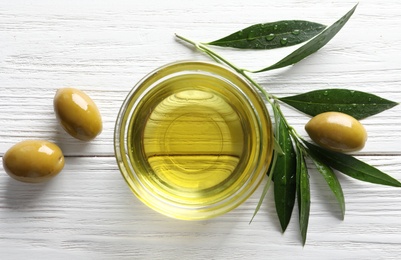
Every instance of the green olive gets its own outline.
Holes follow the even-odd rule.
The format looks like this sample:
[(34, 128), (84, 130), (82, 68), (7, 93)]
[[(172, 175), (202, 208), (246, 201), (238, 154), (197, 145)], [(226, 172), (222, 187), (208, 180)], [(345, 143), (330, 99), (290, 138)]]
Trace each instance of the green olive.
[(60, 148), (55, 144), (51, 142), (42, 140), (28, 140), (17, 143), (13, 146), (4, 154), (3, 161), (3, 167), (8, 175), (17, 180), (25, 182), (43, 182), (48, 180), (57, 175), (63, 168), (65, 163), (63, 154)]
[(101, 115), (94, 101), (85, 93), (75, 88), (61, 88), (56, 93), (54, 99), (54, 109), (58, 120), (65, 131), (73, 137), (84, 141), (88, 141), (93, 139), (101, 133), (102, 129), (102, 120)]
[(361, 123), (352, 116), (338, 112), (326, 112), (315, 116), (306, 124), (305, 129), (312, 140), (319, 145), (330, 150), (341, 152), (351, 152), (361, 150), (365, 145), (367, 138), (367, 132)]

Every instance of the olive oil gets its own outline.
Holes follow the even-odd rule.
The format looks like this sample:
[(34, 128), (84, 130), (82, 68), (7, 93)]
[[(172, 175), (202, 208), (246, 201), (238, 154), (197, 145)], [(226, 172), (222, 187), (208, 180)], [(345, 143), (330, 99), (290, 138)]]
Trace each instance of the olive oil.
[(181, 219), (205, 219), (222, 214), (236, 207), (252, 194), (262, 179), (270, 163), (272, 151), (272, 137), (270, 120), (265, 106), (259, 95), (244, 81), (232, 72), (218, 65), (202, 62), (181, 62), (164, 67), (144, 79), (132, 90), (124, 104), (117, 120), (115, 139), (116, 155), (121, 172), (134, 193), (148, 206), (166, 215)]
[(154, 174), (149, 181), (154, 182), (154, 186), (160, 188), (160, 192), (168, 193), (185, 198), (189, 196), (191, 200), (201, 200), (220, 190), (220, 186), (230, 186), (230, 178), (238, 178), (236, 169), (244, 150), (244, 131), (236, 111), (226, 100), (211, 91), (199, 90), (184, 90), (168, 97), (158, 104), (151, 113), (144, 129), (144, 151), (150, 167)]

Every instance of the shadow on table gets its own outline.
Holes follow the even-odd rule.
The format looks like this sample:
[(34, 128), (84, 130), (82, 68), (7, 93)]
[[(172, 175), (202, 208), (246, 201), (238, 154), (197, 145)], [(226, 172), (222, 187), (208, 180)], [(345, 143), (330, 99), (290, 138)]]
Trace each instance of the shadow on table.
[(52, 180), (42, 183), (36, 183), (34, 184), (30, 183), (26, 183), (15, 180), (7, 176), (3, 178), (7, 178), (4, 191), (4, 199), (5, 203), (9, 209), (19, 209), (28, 208), (39, 201), (39, 198), (43, 196), (46, 192), (47, 188), (51, 185)]

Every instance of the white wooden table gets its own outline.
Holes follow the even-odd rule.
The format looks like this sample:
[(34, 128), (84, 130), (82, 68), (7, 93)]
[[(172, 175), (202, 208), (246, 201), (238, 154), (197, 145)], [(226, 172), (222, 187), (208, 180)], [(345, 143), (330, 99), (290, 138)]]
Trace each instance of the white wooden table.
[[(340, 220), (340, 214), (335, 200), (318, 172), (310, 171), (312, 200), (308, 237), (305, 248), (301, 246), (296, 208), (287, 232), (281, 234), (271, 191), (253, 222), (249, 223), (261, 192), (261, 188), (244, 204), (228, 214), (208, 221), (188, 222), (167, 218), (144, 206), (129, 190), (118, 170), (113, 151), (114, 124), (121, 103), (134, 84), (156, 67), (178, 60), (209, 60), (205, 56), (182, 44), (174, 38), (175, 32), (199, 41), (213, 40), (255, 23), (292, 19), (301, 19), (330, 24), (347, 12), (356, 2), (348, 0), (329, 1), (295, 0), (269, 1), (217, 0), (189, 1), (51, 1), (0, 1), (0, 156), (17, 141), (36, 138), (57, 142), (66, 154), (66, 165), (62, 173), (48, 183), (33, 185), (18, 182), (10, 178), (0, 168), (0, 259), (399, 259), (401, 252), (401, 189), (363, 183), (339, 174), (345, 195), (347, 209), (344, 221)], [(346, 88), (370, 92), (397, 102), (401, 101), (401, 3), (397, 0), (380, 1), (363, 0), (351, 20), (331, 42), (317, 53), (291, 68), (254, 75), (254, 79), (279, 97), (322, 88)], [(104, 130), (95, 141), (87, 143), (74, 140), (57, 125), (51, 101), (57, 88), (67, 86), (77, 87), (89, 94), (97, 103), (103, 116)], [(363, 121), (369, 135), (368, 143), (357, 157), (401, 180), (401, 107), (399, 106)], [(284, 54), (289, 49), (276, 52), (218, 51), (241, 67), (258, 68), (271, 64)], [(284, 107), (288, 120), (304, 136), (303, 127), (308, 118), (292, 109)]]

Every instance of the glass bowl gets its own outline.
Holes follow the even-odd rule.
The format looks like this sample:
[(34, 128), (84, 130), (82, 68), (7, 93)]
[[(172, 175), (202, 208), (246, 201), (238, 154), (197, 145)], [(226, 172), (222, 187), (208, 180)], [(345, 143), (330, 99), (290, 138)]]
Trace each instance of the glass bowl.
[(114, 140), (115, 153), (118, 165), (122, 175), (132, 191), (142, 202), (151, 208), (167, 216), (179, 219), (190, 220), (208, 219), (228, 212), (243, 203), (257, 188), (267, 171), (272, 157), (273, 138), (270, 118), (264, 101), (251, 85), (238, 74), (219, 64), (200, 61), (180, 61), (160, 67), (141, 80), (129, 93), (122, 105), (116, 121)]

